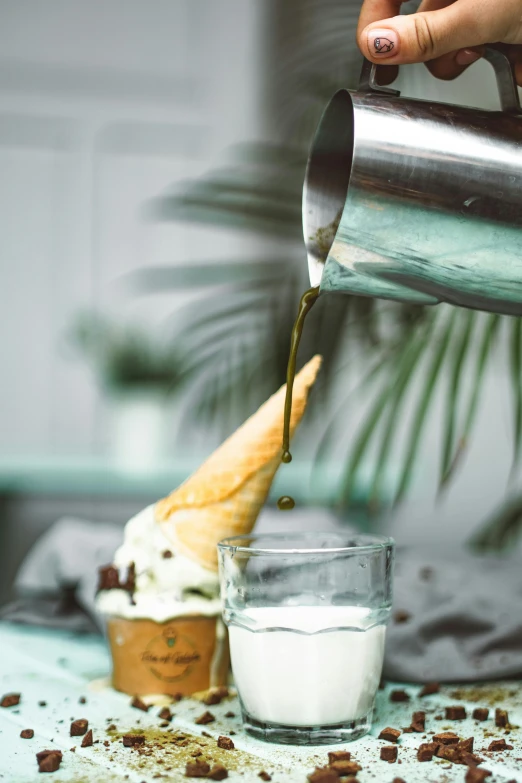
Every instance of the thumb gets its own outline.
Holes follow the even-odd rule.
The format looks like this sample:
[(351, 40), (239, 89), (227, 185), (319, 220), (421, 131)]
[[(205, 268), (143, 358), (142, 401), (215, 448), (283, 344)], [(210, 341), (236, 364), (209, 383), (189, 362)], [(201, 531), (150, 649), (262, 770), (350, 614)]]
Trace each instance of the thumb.
[(377, 63), (386, 60), (387, 64), (403, 64), (428, 61), (450, 52), (483, 44), (491, 40), (491, 26), (488, 21), (477, 18), (477, 12), (472, 12), (472, 3), (466, 0), (458, 0), (451, 5), (442, 9), (395, 17), (370, 24), (360, 32), (358, 43), (364, 55), (370, 60)]

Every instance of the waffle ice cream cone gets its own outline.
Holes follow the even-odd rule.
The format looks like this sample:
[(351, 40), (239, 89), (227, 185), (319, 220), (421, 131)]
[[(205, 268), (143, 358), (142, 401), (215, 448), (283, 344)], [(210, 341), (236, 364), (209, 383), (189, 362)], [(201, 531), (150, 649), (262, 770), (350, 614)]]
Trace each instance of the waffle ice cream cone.
[[(215, 451), (203, 465), (176, 490), (155, 505), (155, 515), (165, 535), (177, 552), (187, 556), (205, 568), (217, 571), (217, 544), (222, 538), (250, 533), (267, 496), (274, 476), (280, 464), (286, 385), (284, 385), (252, 416)], [(309, 391), (315, 380), (322, 361), (321, 356), (314, 356), (295, 377), (290, 432), (292, 437), (305, 412)]]

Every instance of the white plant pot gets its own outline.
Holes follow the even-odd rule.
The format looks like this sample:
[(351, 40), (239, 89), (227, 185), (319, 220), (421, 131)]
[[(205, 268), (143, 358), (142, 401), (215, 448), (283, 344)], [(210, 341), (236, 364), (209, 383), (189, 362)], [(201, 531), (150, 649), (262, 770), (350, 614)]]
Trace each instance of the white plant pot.
[(110, 455), (117, 468), (127, 471), (149, 471), (161, 466), (167, 455), (167, 409), (165, 395), (157, 391), (145, 390), (138, 390), (120, 394), (113, 399), (110, 420), (109, 447)]

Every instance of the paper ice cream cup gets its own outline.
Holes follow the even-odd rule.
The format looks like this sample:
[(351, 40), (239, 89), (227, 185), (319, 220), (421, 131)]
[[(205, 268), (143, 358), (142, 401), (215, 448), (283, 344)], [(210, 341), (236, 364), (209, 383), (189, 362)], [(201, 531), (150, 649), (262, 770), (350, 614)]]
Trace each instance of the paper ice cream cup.
[(184, 616), (161, 623), (146, 619), (129, 619), (118, 617), (108, 618), (107, 632), (113, 663), (112, 684), (115, 689), (131, 695), (176, 694), (189, 695), (213, 687), (227, 684), (230, 664), (229, 648), (227, 631), (220, 617), (194, 616)]

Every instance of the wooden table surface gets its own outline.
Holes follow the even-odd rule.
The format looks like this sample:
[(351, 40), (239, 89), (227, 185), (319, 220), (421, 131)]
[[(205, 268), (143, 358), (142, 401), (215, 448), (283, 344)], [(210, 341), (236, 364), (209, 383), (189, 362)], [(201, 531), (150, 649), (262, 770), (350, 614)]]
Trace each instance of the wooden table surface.
[[(0, 623), (0, 693), (21, 692), (21, 704), (0, 710), (0, 780), (12, 783), (30, 783), (47, 779), (38, 773), (35, 752), (54, 747), (64, 752), (61, 768), (48, 779), (74, 783), (127, 781), (131, 783), (184, 780), (185, 763), (199, 749), (205, 756), (230, 768), (229, 780), (259, 783), (258, 773), (265, 769), (276, 783), (306, 783), (306, 775), (326, 762), (328, 748), (277, 746), (255, 741), (242, 733), (237, 701), (233, 698), (209, 708), (191, 698), (171, 706), (175, 716), (169, 727), (160, 728), (159, 702), (146, 713), (130, 706), (130, 698), (109, 688), (107, 678), (110, 662), (103, 638)], [(464, 780), (467, 768), (438, 759), (420, 764), (416, 759), (416, 748), (431, 737), (413, 733), (401, 734), (398, 746), (399, 763), (390, 764), (379, 759), (379, 748), (386, 743), (376, 738), (384, 726), (408, 727), (413, 710), (426, 711), (426, 732), (454, 731), (464, 738), (475, 736), (475, 750), (486, 759), (482, 766), (493, 773), (488, 782), (522, 781), (522, 703), (522, 685), (519, 681), (461, 686), (444, 686), (439, 694), (420, 698), (418, 686), (390, 684), (378, 694), (373, 733), (346, 746), (363, 768), (358, 777), (359, 783), (390, 783), (397, 776), (409, 783), (451, 783)], [(81, 749), (81, 738), (69, 737), (71, 719), (86, 718), (98, 742), (89, 748)], [(123, 747), (121, 735), (139, 730), (147, 738), (142, 752)], [(494, 725), (494, 707), (507, 708), (512, 728), (508, 735)], [(455, 704), (465, 705), (469, 717), (463, 721), (449, 721), (444, 718), (444, 707)], [(504, 737), (515, 749), (500, 753), (487, 753), (491, 739)], [(390, 703), (390, 691), (403, 686), (411, 698), (407, 703)], [(483, 723), (471, 720), (471, 711), (478, 706), (490, 707), (490, 718)], [(216, 740), (219, 735), (233, 736), (236, 751), (218, 750)], [(208, 708), (217, 719), (206, 726), (197, 726), (193, 720)], [(20, 732), (28, 727), (36, 732), (31, 740), (20, 739)], [(108, 733), (106, 728), (113, 724), (117, 727)], [(236, 717), (224, 717), (230, 710)]]

